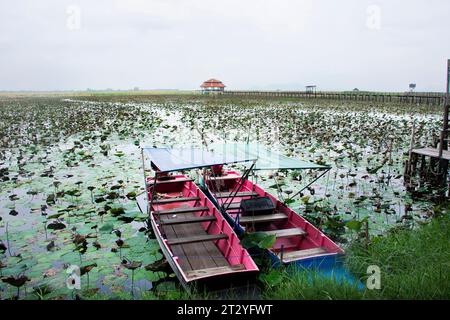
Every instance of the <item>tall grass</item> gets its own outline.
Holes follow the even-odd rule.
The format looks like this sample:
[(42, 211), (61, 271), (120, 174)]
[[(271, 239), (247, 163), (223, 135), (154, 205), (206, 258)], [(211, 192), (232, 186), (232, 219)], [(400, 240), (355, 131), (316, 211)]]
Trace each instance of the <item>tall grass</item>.
[(346, 265), (356, 274), (363, 277), (369, 265), (378, 265), (381, 269), (381, 290), (369, 292), (372, 298), (393, 299), (450, 299), (450, 219), (447, 215), (435, 219), (430, 223), (416, 230), (394, 230), (384, 237), (374, 239), (367, 250), (362, 246), (354, 245), (350, 250)]
[(348, 283), (339, 283), (330, 278), (324, 276), (317, 272), (309, 271), (297, 271), (290, 270), (286, 271), (282, 271), (282, 282), (278, 285), (272, 286), (267, 284), (262, 296), (263, 299), (272, 300), (344, 300), (342, 299), (351, 300), (363, 299), (364, 293), (355, 286)]
[(447, 216), (438, 218), (416, 230), (397, 229), (382, 237), (374, 239), (368, 247), (355, 243), (347, 252), (346, 266), (365, 283), (367, 276), (367, 268), (372, 265), (378, 265), (381, 270), (381, 288), (377, 290), (360, 290), (348, 284), (339, 283), (313, 274), (299, 271), (286, 273), (279, 285), (273, 286), (267, 285), (262, 296), (267, 299), (415, 299), (450, 299), (450, 218)]

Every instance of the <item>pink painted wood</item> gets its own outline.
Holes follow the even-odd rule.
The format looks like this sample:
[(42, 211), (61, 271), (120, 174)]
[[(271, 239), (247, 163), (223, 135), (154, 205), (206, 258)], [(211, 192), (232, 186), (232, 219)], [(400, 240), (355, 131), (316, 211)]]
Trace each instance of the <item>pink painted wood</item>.
[[(330, 255), (343, 254), (344, 250), (331, 240), (321, 231), (305, 219), (263, 189), (258, 185), (246, 180), (242, 186), (238, 191), (247, 193), (256, 192), (258, 196), (269, 197), (276, 206), (275, 212), (277, 215), (282, 214), (286, 215), (286, 219), (282, 219), (264, 223), (241, 223), (240, 227), (248, 232), (268, 232), (279, 236), (270, 251), (280, 256), (282, 250), (286, 257), (282, 262), (289, 262), (307, 259), (313, 257)], [(207, 184), (210, 191), (213, 195), (217, 192), (234, 194), (236, 188), (241, 174), (234, 171), (228, 171), (222, 179), (208, 180)], [(233, 220), (239, 212), (239, 203), (244, 199), (249, 199), (253, 196), (248, 195), (246, 196), (236, 196), (232, 201), (233, 205), (226, 211)], [(215, 198), (220, 205), (226, 203), (230, 203), (230, 198)], [(292, 233), (291, 230), (298, 231)], [(229, 207), (225, 204), (225, 208)]]
[[(259, 272), (258, 268), (249, 254), (241, 245), (239, 239), (231, 227), (214, 205), (198, 187), (184, 175), (174, 175), (171, 181), (156, 181), (156, 199), (187, 198), (186, 201), (180, 201), (157, 203), (152, 204), (150, 217), (153, 230), (170, 264), (182, 282), (187, 283), (201, 279), (221, 277), (228, 274), (250, 272)], [(228, 238), (211, 241), (203, 241), (170, 246), (168, 239), (192, 238), (198, 236), (218, 235), (225, 234)], [(203, 217), (212, 215), (215, 220), (169, 226), (162, 224), (163, 219), (173, 219)], [(168, 210), (206, 206), (207, 210), (187, 213), (177, 213), (171, 214)], [(149, 188), (148, 193), (149, 205), (151, 202), (152, 190), (154, 183), (154, 179), (149, 177), (148, 182)]]

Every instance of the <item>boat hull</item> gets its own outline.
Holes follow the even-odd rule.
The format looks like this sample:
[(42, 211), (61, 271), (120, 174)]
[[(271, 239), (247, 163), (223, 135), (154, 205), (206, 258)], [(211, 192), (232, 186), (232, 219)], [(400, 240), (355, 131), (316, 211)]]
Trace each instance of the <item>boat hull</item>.
[(229, 284), (231, 279), (249, 279), (259, 271), (256, 265), (249, 254), (240, 244), (239, 239), (228, 223), (203, 192), (189, 179), (183, 175), (177, 175), (172, 181), (156, 182), (155, 201), (151, 201), (153, 181), (149, 179), (148, 202), (145, 194), (141, 195), (138, 200), (140, 210), (147, 213), (147, 205), (152, 205), (149, 217), (150, 225), (164, 255), (183, 287), (189, 290), (192, 286), (201, 287), (215, 287), (224, 282)]
[[(283, 239), (277, 240), (278, 245), (277, 250), (267, 250), (274, 267), (287, 266), (293, 266), (304, 269), (314, 269), (327, 270), (339, 264), (345, 251), (336, 244), (324, 234), (305, 219), (272, 196), (265, 191), (259, 186), (246, 179), (242, 189), (238, 190), (241, 194), (245, 193), (249, 194), (253, 192), (259, 196), (269, 197), (276, 205), (277, 211), (286, 214), (286, 222), (280, 224), (262, 228), (266, 232), (276, 232), (278, 227), (280, 230), (297, 227), (308, 231), (308, 235), (302, 240), (303, 244), (299, 245), (298, 249), (310, 249), (313, 247), (323, 247), (327, 250), (319, 254), (297, 258), (285, 259), (281, 260), (282, 252), (284, 247), (289, 248), (285, 251), (289, 254), (289, 249), (290, 241)], [(239, 217), (236, 217), (236, 210), (237, 206), (232, 210), (221, 210), (222, 213), (238, 234), (242, 235), (245, 231), (244, 227), (239, 223)], [(220, 209), (224, 201), (216, 195), (220, 194), (211, 190), (213, 188), (210, 181), (205, 184), (205, 191), (216, 206)], [(224, 188), (232, 190), (240, 176), (237, 172), (229, 171), (224, 178), (225, 184)], [(234, 203), (237, 203), (243, 199), (236, 197)], [(250, 198), (245, 195), (245, 199)], [(232, 179), (233, 175), (237, 178)]]

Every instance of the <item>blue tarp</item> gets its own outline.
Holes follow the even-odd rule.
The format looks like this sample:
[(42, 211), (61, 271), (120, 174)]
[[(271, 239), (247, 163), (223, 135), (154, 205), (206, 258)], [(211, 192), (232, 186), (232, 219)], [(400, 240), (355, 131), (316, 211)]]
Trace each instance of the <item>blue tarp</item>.
[(226, 143), (214, 144), (210, 146), (212, 150), (215, 154), (219, 154), (238, 157), (257, 159), (254, 170), (280, 170), (284, 169), (289, 170), (293, 170), (297, 169), (300, 170), (311, 169), (322, 170), (329, 169), (330, 167), (294, 158), (290, 158), (271, 150), (260, 144), (256, 143), (241, 143)]
[(196, 147), (184, 148), (143, 148), (144, 152), (148, 154), (154, 165), (159, 168), (161, 172), (167, 172), (209, 167), (215, 165), (239, 163), (248, 162), (256, 160), (256, 164), (253, 170), (296, 170), (294, 169), (302, 170), (309, 169), (322, 170), (329, 169), (330, 167), (294, 158), (290, 158), (271, 150), (260, 144), (254, 143), (223, 143), (210, 145), (210, 151)]
[(195, 148), (143, 148), (144, 152), (149, 155), (150, 159), (156, 167), (158, 167), (161, 172), (168, 172), (192, 169), (209, 167), (215, 165), (238, 163), (247, 162), (255, 160), (257, 158), (248, 157), (235, 154), (223, 154), (210, 152), (204, 149)]

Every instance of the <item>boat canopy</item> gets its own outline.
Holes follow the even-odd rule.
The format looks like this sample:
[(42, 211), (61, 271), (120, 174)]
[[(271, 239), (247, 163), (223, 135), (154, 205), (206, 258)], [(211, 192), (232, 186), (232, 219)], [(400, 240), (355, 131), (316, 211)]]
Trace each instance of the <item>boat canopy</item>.
[(297, 169), (302, 170), (310, 169), (321, 170), (326, 170), (330, 169), (330, 166), (321, 165), (293, 158), (290, 158), (268, 149), (263, 145), (256, 143), (236, 143), (223, 143), (210, 145), (210, 147), (216, 155), (217, 154), (240, 158), (257, 159), (256, 164), (253, 170), (279, 170), (288, 169), (293, 170)]
[(143, 152), (147, 154), (150, 158), (152, 163), (163, 173), (175, 171), (185, 170), (209, 167), (216, 165), (223, 165), (228, 164), (248, 162), (258, 160), (249, 154), (247, 155), (239, 153), (239, 154), (214, 153), (203, 149), (192, 147), (187, 148), (143, 148)]

